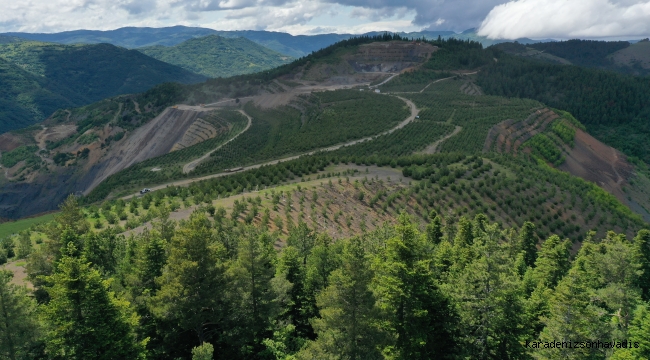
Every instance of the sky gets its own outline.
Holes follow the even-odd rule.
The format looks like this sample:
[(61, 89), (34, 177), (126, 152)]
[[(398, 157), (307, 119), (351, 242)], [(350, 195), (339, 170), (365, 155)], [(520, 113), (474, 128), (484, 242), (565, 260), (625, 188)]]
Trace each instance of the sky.
[(480, 35), (495, 39), (515, 39), (525, 37), (536, 39), (549, 38), (641, 38), (650, 35), (650, 0), (387, 0), (114, 0), (0, 0), (0, 32), (56, 32), (81, 29), (108, 30), (126, 26), (163, 27), (177, 25), (196, 26), (222, 30), (263, 30), (287, 32), (293, 34), (346, 33), (358, 34), (373, 31), (395, 31), (450, 30), (459, 32), (471, 28), (477, 28)]

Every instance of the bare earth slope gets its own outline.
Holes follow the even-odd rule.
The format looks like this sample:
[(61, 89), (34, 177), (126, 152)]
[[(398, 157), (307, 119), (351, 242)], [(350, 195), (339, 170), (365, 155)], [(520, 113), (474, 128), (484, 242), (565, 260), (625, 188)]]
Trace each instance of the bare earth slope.
[(595, 183), (615, 196), (624, 203), (627, 203), (622, 187), (632, 175), (634, 170), (633, 166), (627, 162), (625, 155), (613, 148), (604, 144), (582, 130), (577, 129), (575, 139), (575, 145), (566, 156), (566, 161), (558, 168), (581, 178)]
[(137, 129), (121, 144), (115, 147), (107, 154), (103, 160), (96, 165), (87, 173), (82, 182), (83, 186), (83, 192), (87, 193), (109, 176), (134, 164), (150, 158), (163, 155), (170, 152), (175, 144), (181, 141), (186, 132), (198, 118), (201, 112), (192, 110), (181, 110), (173, 108), (168, 108), (158, 116), (143, 126)]

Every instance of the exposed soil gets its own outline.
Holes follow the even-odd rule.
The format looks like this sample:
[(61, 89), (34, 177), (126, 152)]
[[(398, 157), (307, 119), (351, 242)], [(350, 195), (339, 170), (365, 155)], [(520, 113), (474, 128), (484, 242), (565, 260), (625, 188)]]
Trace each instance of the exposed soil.
[(10, 133), (5, 133), (1, 135), (0, 136), (0, 151), (11, 151), (20, 146), (23, 145), (23, 141), (17, 136)]
[[(271, 211), (271, 218), (281, 217), (285, 223), (288, 215), (296, 225), (300, 219), (300, 196), (304, 194), (303, 216), (302, 220), (322, 231), (326, 232), (335, 239), (352, 236), (360, 232), (361, 221), (365, 221), (366, 229), (371, 230), (380, 225), (385, 221), (394, 222), (396, 217), (392, 214), (386, 213), (377, 208), (372, 208), (367, 205), (371, 194), (367, 194), (365, 201), (358, 199), (359, 190), (354, 188), (354, 180), (374, 179), (374, 187), (384, 190), (393, 191), (407, 186), (410, 179), (404, 177), (399, 169), (371, 166), (347, 165), (339, 165), (327, 169), (319, 175), (328, 172), (343, 172), (347, 170), (355, 170), (359, 171), (353, 176), (349, 176), (349, 184), (343, 175), (340, 185), (337, 177), (319, 179), (315, 179), (318, 174), (307, 176), (313, 180), (302, 182), (298, 179), (275, 188), (276, 193), (281, 190), (288, 194), (282, 197), (279, 210)], [(251, 192), (213, 201), (215, 207), (225, 207), (230, 214), (235, 200), (241, 201), (247, 198), (253, 198), (260, 196), (267, 203), (271, 188), (263, 190)], [(189, 218), (191, 214), (205, 204), (192, 206), (177, 211), (170, 214), (170, 219), (178, 221)], [(151, 223), (147, 223), (123, 234), (128, 237), (132, 234), (140, 234), (146, 229), (151, 229)], [(311, 207), (313, 202), (312, 191), (319, 193), (313, 213)], [(328, 218), (323, 217), (322, 210), (326, 205), (328, 209)], [(336, 222), (333, 218), (334, 214), (340, 212), (344, 213)], [(255, 224), (261, 222), (262, 212), (254, 220)], [(293, 192), (299, 186), (304, 190), (303, 194)], [(286, 209), (287, 204), (291, 204), (291, 211), (287, 214)], [(349, 227), (346, 223), (346, 217), (352, 217)], [(270, 226), (272, 231), (277, 229), (271, 220)], [(328, 186), (331, 179), (333, 186)], [(287, 235), (286, 226), (283, 233)]]
[(33, 289), (33, 285), (27, 280), (27, 274), (26, 269), (22, 266), (18, 266), (17, 263), (23, 262), (24, 264), (25, 260), (21, 260), (17, 261), (13, 261), (1, 266), (0, 265), (0, 269), (11, 271), (13, 273), (13, 277), (11, 283), (21, 286), (26, 286), (30, 289)]
[(622, 188), (626, 181), (633, 175), (634, 167), (626, 161), (626, 156), (617, 150), (604, 144), (582, 130), (576, 129), (575, 145), (566, 156), (566, 161), (558, 168), (581, 178), (595, 183), (617, 197), (622, 203), (628, 203)]
[(478, 96), (483, 95), (481, 88), (472, 82), (468, 81), (463, 84), (460, 89), (462, 92), (468, 95)]
[[(566, 145), (562, 147), (566, 159), (558, 168), (573, 175), (596, 184), (613, 195), (623, 203), (628, 205), (636, 212), (645, 215), (646, 212), (640, 212), (634, 207), (636, 203), (628, 199), (623, 189), (627, 182), (634, 174), (634, 167), (627, 162), (625, 155), (613, 148), (604, 144), (580, 129), (576, 129), (576, 134), (573, 148)], [(524, 121), (507, 120), (494, 126), (490, 131), (484, 145), (484, 152), (492, 150), (499, 152), (517, 153), (522, 143), (546, 129), (559, 116), (545, 107), (536, 111)]]
[(47, 141), (55, 142), (65, 138), (71, 135), (76, 132), (77, 126), (73, 124), (66, 124), (62, 125), (58, 125), (49, 127), (45, 127), (39, 132), (33, 137), (41, 150), (46, 148)]
[[(280, 81), (275, 81), (265, 87), (259, 95), (234, 99), (224, 99), (215, 103), (197, 106), (179, 104), (166, 109), (158, 116), (139, 128), (130, 132), (120, 141), (112, 142), (108, 149), (94, 149), (101, 145), (101, 141), (82, 146), (90, 148), (91, 153), (83, 168), (76, 167), (60, 169), (59, 176), (66, 179), (66, 184), (56, 181), (61, 188), (56, 193), (68, 193), (87, 194), (107, 177), (136, 163), (170, 152), (178, 142), (181, 146), (186, 146), (184, 136), (201, 112), (210, 111), (222, 106), (237, 106), (250, 101), (263, 108), (271, 108), (289, 104), (299, 95), (314, 92), (368, 86), (380, 79), (384, 79), (388, 73), (399, 72), (422, 64), (437, 48), (430, 45), (414, 42), (388, 42), (363, 46), (356, 52), (346, 53), (337, 64), (322, 62), (307, 65), (293, 73), (282, 76)], [(55, 141), (71, 134), (77, 129), (73, 124), (66, 128), (55, 125), (46, 129), (39, 134), (37, 141), (43, 148), (46, 140)], [(35, 192), (50, 180), (42, 176), (29, 185)], [(12, 210), (6, 213), (16, 214), (17, 201), (13, 195), (4, 199)], [(58, 150), (69, 152), (75, 152), (81, 148), (77, 143)], [(137, 110), (146, 111), (151, 104), (134, 104)], [(329, 151), (357, 142), (352, 142), (327, 148), (319, 151)], [(22, 210), (31, 213), (33, 209), (22, 206)], [(51, 201), (59, 201), (60, 196), (54, 196)], [(100, 133), (100, 140), (105, 138), (106, 134)], [(10, 141), (5, 141), (7, 147), (12, 146)], [(294, 158), (275, 160), (271, 163)], [(413, 119), (408, 119), (399, 128)], [(50, 210), (38, 208), (40, 212)], [(120, 109), (114, 114), (119, 117)]]
[(129, 137), (114, 145), (101, 162), (93, 167), (87, 174), (84, 180), (87, 185), (82, 192), (86, 194), (109, 176), (125, 168), (150, 158), (163, 155), (170, 152), (176, 143), (182, 141), (184, 135), (189, 128), (197, 119), (200, 114), (199, 111), (168, 108), (161, 114), (143, 126), (133, 131)]
[(506, 120), (496, 125), (491, 128), (485, 141), (483, 151), (486, 152), (493, 150), (498, 152), (517, 153), (519, 149), (520, 145), (535, 135), (545, 130), (559, 116), (547, 108), (543, 108), (535, 111), (526, 119), (522, 121), (518, 121), (513, 119)]
[(217, 129), (211, 124), (199, 118), (191, 125), (185, 133), (180, 141), (174, 144), (171, 151), (174, 151), (189, 147), (199, 143), (215, 137), (219, 134), (223, 132), (224, 129)]

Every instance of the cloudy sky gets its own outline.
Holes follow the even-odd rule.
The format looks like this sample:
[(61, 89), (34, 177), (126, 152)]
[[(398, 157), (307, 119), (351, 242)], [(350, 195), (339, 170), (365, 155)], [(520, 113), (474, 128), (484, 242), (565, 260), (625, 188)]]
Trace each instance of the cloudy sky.
[(0, 32), (20, 31), (29, 32), (54, 32), (79, 29), (107, 30), (125, 26), (142, 26), (159, 27), (175, 25), (199, 26), (222, 30), (248, 29), (282, 31), (294, 34), (337, 33), (360, 33), (372, 31), (464, 30), (470, 28), (479, 28), (479, 34), (494, 38), (624, 38), (647, 37), (650, 33), (650, 0), (399, 0), (161, 0), (0, 0)]

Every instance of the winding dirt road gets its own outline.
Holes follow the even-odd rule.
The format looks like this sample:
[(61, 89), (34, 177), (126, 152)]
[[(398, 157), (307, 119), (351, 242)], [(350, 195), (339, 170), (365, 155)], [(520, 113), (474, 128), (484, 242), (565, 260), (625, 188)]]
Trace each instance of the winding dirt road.
[(428, 146), (421, 152), (424, 154), (432, 154), (436, 153), (437, 149), (437, 148), (441, 143), (450, 138), (458, 134), (462, 129), (463, 128), (457, 125), (456, 124), (455, 128), (452, 133), (449, 134), (438, 140), (432, 144)]
[[(402, 97), (396, 96), (407, 104), (411, 111), (410, 116), (391, 129), (378, 134), (340, 144), (314, 150), (300, 154), (248, 166), (243, 167), (239, 172), (255, 169), (259, 168), (263, 166), (272, 165), (296, 159), (302, 156), (312, 155), (319, 152), (328, 152), (340, 149), (340, 148), (357, 144), (362, 142), (371, 140), (378, 136), (390, 134), (404, 127), (411, 122), (415, 120), (419, 113), (419, 110), (412, 101)], [(236, 173), (234, 172), (223, 172), (200, 177), (180, 180), (148, 188), (154, 191), (164, 189), (169, 186), (184, 186), (196, 182), (209, 179), (226, 176)], [(130, 195), (122, 197), (122, 199), (128, 199), (134, 196), (138, 196), (140, 193), (135, 193)]]
[(242, 110), (238, 110), (241, 114), (247, 117), (248, 121), (247, 126), (240, 132), (232, 138), (227, 141), (216, 148), (210, 151), (199, 158), (192, 161), (184, 165), (183, 169), (183, 173), (187, 174), (195, 169), (201, 162), (207, 158), (214, 152), (218, 150), (230, 142), (234, 140), (249, 129), (252, 124), (252, 118)]

